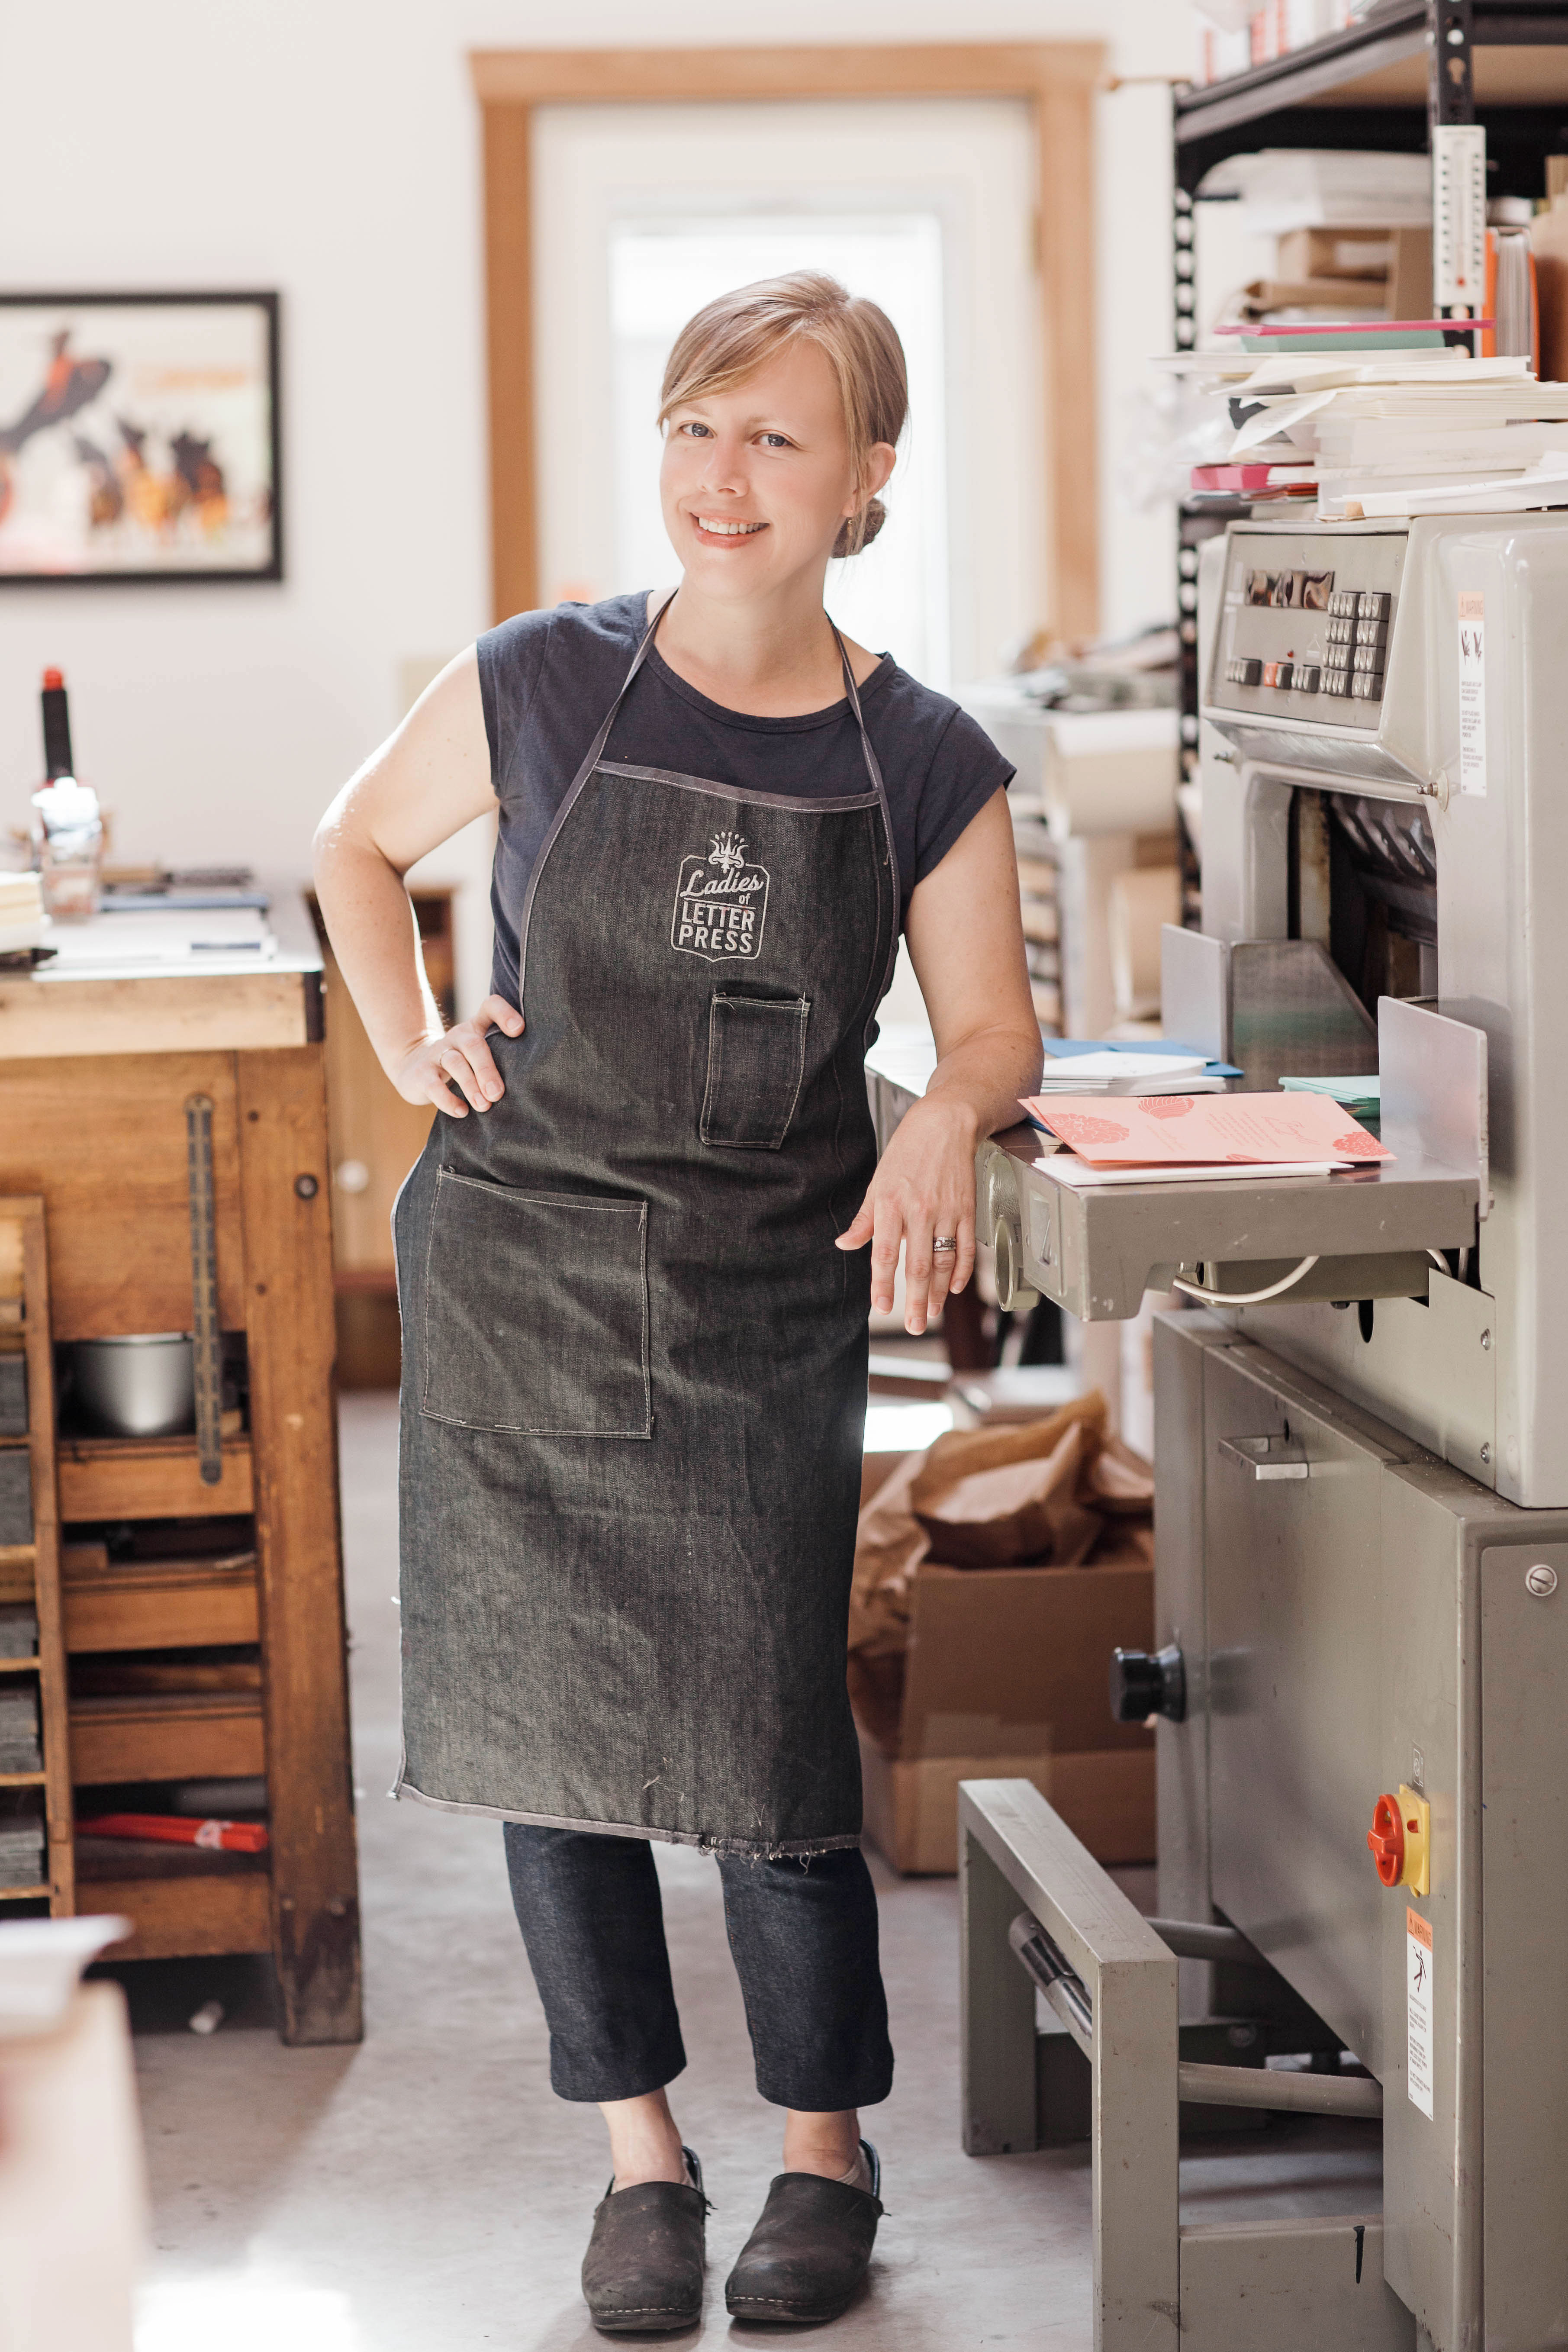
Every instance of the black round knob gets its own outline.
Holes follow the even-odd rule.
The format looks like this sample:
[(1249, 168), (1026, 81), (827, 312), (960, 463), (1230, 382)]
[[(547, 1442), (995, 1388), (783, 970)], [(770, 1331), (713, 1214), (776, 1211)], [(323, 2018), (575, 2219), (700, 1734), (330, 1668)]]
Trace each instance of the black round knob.
[(1114, 1720), (1123, 1723), (1142, 1722), (1154, 1715), (1177, 1723), (1185, 1719), (1186, 1703), (1184, 1662), (1181, 1649), (1173, 1643), (1156, 1654), (1118, 1648), (1112, 1652), (1110, 1673), (1110, 1701)]
[(320, 1188), (318, 1179), (311, 1173), (300, 1173), (295, 1180), (294, 1190), (301, 1200), (310, 1200), (316, 1196)]

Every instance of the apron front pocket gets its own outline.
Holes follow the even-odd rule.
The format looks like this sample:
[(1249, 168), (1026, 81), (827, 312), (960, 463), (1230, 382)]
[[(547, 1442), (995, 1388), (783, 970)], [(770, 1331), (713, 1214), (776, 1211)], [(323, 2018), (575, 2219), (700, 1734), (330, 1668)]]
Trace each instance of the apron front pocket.
[(710, 1002), (708, 1070), (700, 1129), (701, 1142), (710, 1146), (776, 1150), (782, 1147), (795, 1112), (804, 1079), (809, 1000), (748, 997), (718, 990)]
[(651, 1434), (646, 1202), (523, 1192), (442, 1170), (432, 1211), (426, 1281), (426, 1359), (422, 1410), (426, 1417), (471, 1428), (536, 1435), (647, 1439)]

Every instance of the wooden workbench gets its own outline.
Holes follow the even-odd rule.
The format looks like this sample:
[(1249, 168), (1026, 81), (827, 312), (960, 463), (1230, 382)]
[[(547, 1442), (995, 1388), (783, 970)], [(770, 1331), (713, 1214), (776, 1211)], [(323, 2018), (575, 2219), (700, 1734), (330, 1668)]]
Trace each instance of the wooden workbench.
[[(77, 1839), (77, 1908), (128, 1915), (136, 1930), (117, 1958), (271, 1950), (281, 1986), (283, 2039), (297, 2043), (351, 2042), (361, 2033), (360, 1949), (337, 1488), (332, 1277), (321, 960), (302, 901), (279, 893), (267, 919), (277, 942), (265, 952), (44, 968), (31, 977), (0, 973), (0, 1193), (43, 1197), (54, 1341), (193, 1328), (185, 1101), (211, 1097), (218, 1299), (226, 1349), (243, 1342), (249, 1397), (243, 1426), (226, 1435), (217, 1484), (201, 1483), (195, 1437), (137, 1441), (60, 1435), (58, 1459), (67, 1650), (102, 1658), (216, 1649), (259, 1663), (259, 1688), (204, 1686), (150, 1698), (72, 1701), (71, 1762), (79, 1814), (101, 1788), (266, 1773), (271, 1851), (258, 1857)], [(169, 1560), (73, 1568), (108, 1527), (157, 1528), (179, 1532)], [(205, 1558), (200, 1521), (214, 1523)]]

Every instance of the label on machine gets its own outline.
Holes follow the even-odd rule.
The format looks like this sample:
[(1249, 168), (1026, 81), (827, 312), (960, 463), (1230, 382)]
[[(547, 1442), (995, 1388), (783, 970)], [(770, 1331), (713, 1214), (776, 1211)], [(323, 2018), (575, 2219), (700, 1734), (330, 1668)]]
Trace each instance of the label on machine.
[(1484, 596), (1481, 592), (1459, 592), (1458, 599), (1458, 668), (1459, 789), (1462, 793), (1484, 796), (1487, 791), (1486, 753)]
[(1427, 2118), (1433, 2117), (1433, 1931), (1430, 1924), (1412, 1907), (1406, 1906), (1407, 2033), (1407, 2087), (1410, 2099)]

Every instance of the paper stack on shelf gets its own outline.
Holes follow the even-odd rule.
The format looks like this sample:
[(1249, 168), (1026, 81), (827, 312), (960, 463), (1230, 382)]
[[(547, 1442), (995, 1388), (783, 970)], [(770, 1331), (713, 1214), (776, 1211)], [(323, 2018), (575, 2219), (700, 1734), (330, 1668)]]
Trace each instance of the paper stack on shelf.
[(1315, 485), (1319, 519), (1333, 520), (1468, 510), (1491, 511), (1568, 505), (1568, 384), (1538, 383), (1521, 356), (1474, 360), (1461, 350), (1381, 354), (1282, 354), (1262, 358), (1244, 375), (1236, 361), (1207, 352), (1184, 355), (1187, 371), (1227, 404), (1233, 433), (1224, 465), (1194, 470), (1194, 490), (1216, 492), (1232, 487), (1256, 498), (1251, 480), (1232, 478), (1265, 467), (1289, 479), (1292, 494)]
[(13, 1773), (38, 1770), (41, 1763), (38, 1741), (38, 1720), (37, 1691), (25, 1684), (0, 1691), (0, 1772)]
[(37, 1886), (47, 1879), (43, 1824), (35, 1799), (29, 1810), (6, 1810), (0, 1812), (0, 1885), (11, 1887)]

